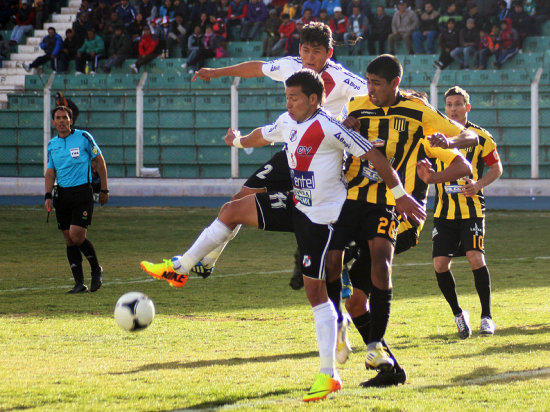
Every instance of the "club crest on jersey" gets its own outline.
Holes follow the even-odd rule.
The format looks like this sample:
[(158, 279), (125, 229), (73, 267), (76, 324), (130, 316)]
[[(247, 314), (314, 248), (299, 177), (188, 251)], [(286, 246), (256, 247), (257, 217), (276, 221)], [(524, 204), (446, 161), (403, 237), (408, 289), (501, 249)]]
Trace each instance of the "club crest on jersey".
[(399, 132), (404, 132), (406, 129), (407, 123), (406, 119), (397, 117), (394, 120), (394, 126), (393, 124), (394, 129), (398, 131)]
[(290, 142), (292, 142), (296, 141), (297, 137), (297, 130), (293, 130), (290, 132), (290, 136), (289, 138)]
[(70, 150), (70, 154), (72, 158), (77, 159), (79, 157), (80, 153), (80, 148), (78, 147), (76, 148), (71, 148)]
[(311, 266), (311, 256), (307, 255), (305, 255), (304, 254), (302, 263), (303, 267), (307, 267), (306, 268)]
[(98, 149), (95, 145), (92, 150), (92, 153), (95, 155), (99, 154), (98, 153)]
[(378, 147), (383, 147), (385, 145), (385, 141), (383, 139), (379, 139), (379, 138), (372, 141), (371, 142), (373, 146)]
[(289, 167), (292, 169), (296, 168), (297, 164), (297, 162), (294, 153), (290, 153), (289, 151), (289, 156), (290, 158), (288, 159)]

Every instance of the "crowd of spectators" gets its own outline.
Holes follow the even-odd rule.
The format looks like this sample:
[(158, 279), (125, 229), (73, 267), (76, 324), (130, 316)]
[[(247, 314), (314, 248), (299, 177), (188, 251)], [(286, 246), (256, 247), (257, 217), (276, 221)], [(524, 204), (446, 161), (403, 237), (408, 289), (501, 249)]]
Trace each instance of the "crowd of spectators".
[[(385, 0), (385, 4), (373, 8), (368, 0), (83, 0), (72, 28), (67, 31), (60, 47), (57, 40), (54, 48), (49, 33), (40, 44), (45, 54), (25, 67), (31, 69), (51, 60), (54, 69), (63, 73), (67, 71), (69, 61), (75, 59), (77, 72), (96, 72), (100, 68), (108, 73), (113, 67), (122, 65), (126, 59), (138, 58), (131, 68), (136, 74), (142, 65), (156, 58), (173, 56), (177, 50), (187, 60), (182, 67), (193, 71), (201, 67), (208, 58), (226, 56), (225, 47), (227, 41), (262, 40), (262, 57), (298, 55), (300, 31), (304, 24), (314, 21), (324, 22), (331, 27), (337, 44), (348, 46), (350, 55), (359, 54), (366, 50), (372, 55), (388, 52), (394, 54), (401, 41), (409, 54), (439, 54), (434, 66), (443, 69), (456, 60), (462, 68), (486, 68), (490, 56), (495, 55), (495, 68), (499, 68), (508, 59), (522, 50), (523, 41), (527, 36), (539, 34), (543, 23), (550, 18), (550, 0)], [(9, 40), (11, 46), (20, 43), (27, 32), (42, 26), (52, 12), (60, 8), (60, 0), (8, 0), (0, 0), (0, 26), (14, 25)]]

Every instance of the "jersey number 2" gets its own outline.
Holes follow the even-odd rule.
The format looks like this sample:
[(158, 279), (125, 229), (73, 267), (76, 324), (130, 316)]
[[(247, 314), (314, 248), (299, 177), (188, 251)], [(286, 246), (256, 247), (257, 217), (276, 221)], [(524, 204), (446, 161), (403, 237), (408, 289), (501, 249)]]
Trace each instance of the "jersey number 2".
[(267, 165), (264, 165), (264, 170), (261, 171), (256, 174), (256, 175), (258, 178), (263, 180), (266, 179), (268, 174), (273, 170), (273, 166), (269, 164), (265, 164)]

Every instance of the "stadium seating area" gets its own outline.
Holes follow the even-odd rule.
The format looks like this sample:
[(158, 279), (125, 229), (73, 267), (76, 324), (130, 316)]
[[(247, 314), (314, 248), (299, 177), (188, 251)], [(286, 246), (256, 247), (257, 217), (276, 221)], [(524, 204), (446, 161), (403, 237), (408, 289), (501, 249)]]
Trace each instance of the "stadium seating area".
[[(183, 58), (155, 59), (143, 68), (148, 74), (144, 89), (144, 167), (159, 167), (162, 177), (185, 178), (217, 178), (230, 176), (230, 151), (221, 140), (230, 124), (230, 78), (191, 82), (191, 75), (181, 68)], [(550, 25), (545, 24), (543, 36), (526, 38), (524, 52), (513, 57), (502, 70), (459, 70), (454, 64), (440, 73), (438, 84), (439, 109), (443, 107), (443, 92), (452, 85), (464, 86), (472, 96), (471, 120), (490, 131), (497, 141), (504, 166), (504, 178), (530, 178), (531, 100), (531, 83), (538, 68), (544, 68), (540, 86), (540, 178), (550, 178)], [(102, 148), (112, 177), (135, 177), (135, 134), (136, 87), (141, 75), (128, 74), (131, 61), (127, 61), (122, 67), (113, 69), (111, 74), (82, 75), (55, 75), (51, 93), (62, 91), (79, 106), (81, 114), (76, 126), (91, 131)], [(52, 70), (46, 64), (41, 75), (26, 75), (24, 91), (8, 95), (8, 108), (0, 111), (0, 176), (43, 176), (43, 88)], [(285, 103), (281, 86), (267, 78), (241, 79), (239, 86), (239, 127), (244, 132), (272, 121), (284, 110)], [(437, 55), (408, 55), (402, 49), (397, 51), (405, 69), (402, 87), (429, 92), (435, 73), (432, 64)], [(244, 61), (261, 59), (261, 42), (230, 42), (227, 47), (230, 57), (208, 60), (208, 67), (221, 67)], [(277, 147), (256, 149), (250, 154), (240, 153), (240, 176), (247, 176), (276, 151)], [(335, 54), (338, 62), (361, 75), (372, 56), (347, 56), (347, 47), (338, 47)]]

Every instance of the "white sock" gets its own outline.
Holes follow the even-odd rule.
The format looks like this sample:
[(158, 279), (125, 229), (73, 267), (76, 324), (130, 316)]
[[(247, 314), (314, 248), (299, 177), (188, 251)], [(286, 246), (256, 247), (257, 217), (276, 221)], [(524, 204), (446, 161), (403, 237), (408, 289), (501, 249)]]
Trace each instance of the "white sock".
[(242, 225), (238, 224), (235, 228), (230, 234), (224, 243), (205, 256), (202, 260), (203, 265), (209, 267), (213, 267), (216, 263), (225, 248), (230, 241), (235, 238), (240, 230)]
[(314, 307), (313, 308), (319, 352), (321, 364), (320, 372), (337, 378), (337, 374), (335, 364), (335, 357), (337, 338), (337, 314), (331, 302), (327, 301)]
[(177, 273), (188, 273), (193, 266), (204, 258), (204, 256), (211, 252), (216, 248), (223, 244), (231, 233), (231, 230), (217, 218), (211, 225), (205, 228), (190, 248), (179, 259), (180, 266), (174, 265), (174, 268)]

